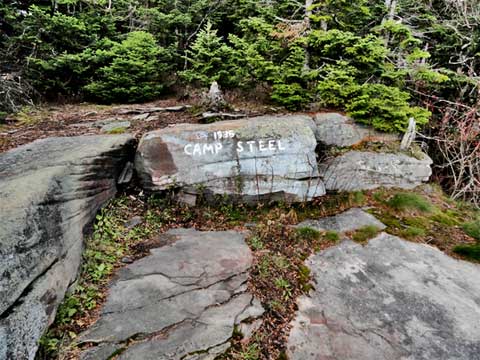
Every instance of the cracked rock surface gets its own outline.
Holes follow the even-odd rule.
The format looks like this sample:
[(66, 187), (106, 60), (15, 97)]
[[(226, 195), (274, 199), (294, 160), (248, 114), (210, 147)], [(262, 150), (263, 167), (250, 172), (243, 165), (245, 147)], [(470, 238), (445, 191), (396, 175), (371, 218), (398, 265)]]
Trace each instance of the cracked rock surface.
[(419, 360), (471, 360), (480, 358), (480, 266), (451, 258), (437, 249), (426, 245), (408, 242), (396, 237), (383, 233), (364, 246), (348, 241), (312, 256), (307, 262), (316, 283), (315, 288), (309, 295), (301, 297), (297, 302), (299, 308), (289, 337), (287, 354), (291, 360), (325, 359), (332, 360), (382, 360), (386, 359)]
[(57, 306), (61, 302), (68, 287), (76, 278), (82, 255), (84, 229), (94, 218), (100, 207), (115, 195), (118, 175), (134, 152), (134, 138), (130, 135), (113, 136), (84, 136), (43, 139), (0, 154), (0, 359), (33, 359), (38, 346), (38, 340), (55, 317)]
[(252, 254), (245, 242), (244, 235), (233, 231), (213, 232), (202, 232), (191, 229), (175, 229), (161, 236), (168, 236), (170, 245), (150, 250), (151, 254), (122, 269), (112, 284), (100, 318), (93, 326), (80, 336), (80, 342), (94, 343), (98, 345), (83, 352), (82, 359), (108, 359), (115, 351), (122, 350), (119, 359), (211, 359), (227, 350), (235, 326), (245, 321), (251, 321), (263, 315), (263, 309), (260, 304), (246, 289), (248, 271), (252, 264)]

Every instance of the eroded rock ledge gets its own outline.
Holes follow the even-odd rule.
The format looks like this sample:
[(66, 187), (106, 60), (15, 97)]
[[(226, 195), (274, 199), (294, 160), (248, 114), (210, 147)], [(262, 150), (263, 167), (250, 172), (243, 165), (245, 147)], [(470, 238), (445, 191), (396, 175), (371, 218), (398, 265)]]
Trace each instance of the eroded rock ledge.
[(426, 245), (408, 242), (396, 237), (383, 233), (364, 246), (348, 241), (313, 256), (307, 261), (315, 281), (315, 291), (298, 299), (298, 314), (293, 322), (288, 344), (288, 355), (291, 360), (323, 359), (338, 360), (414, 359), (419, 360), (444, 359), (477, 359), (480, 353), (480, 266), (451, 258), (437, 249)]
[(36, 141), (0, 155), (0, 355), (0, 359), (33, 359), (38, 346), (37, 341), (55, 317), (57, 305), (63, 300), (66, 289), (76, 277), (82, 255), (84, 227), (92, 221), (101, 205), (116, 194), (116, 180), (129, 157), (134, 155), (134, 138), (129, 135), (114, 136), (85, 136), (69, 138), (52, 138)]
[(262, 316), (263, 309), (258, 301), (247, 291), (246, 283), (252, 262), (252, 254), (241, 233), (231, 231), (215, 232), (202, 232), (191, 229), (172, 230), (161, 236), (168, 237), (170, 245), (150, 250), (151, 254), (122, 269), (112, 284), (100, 318), (90, 329), (80, 336), (80, 343), (93, 343), (97, 345), (82, 353), (82, 359), (100, 360), (109, 358), (115, 351), (121, 351), (118, 359), (171, 359), (211, 359), (228, 349), (235, 325)]

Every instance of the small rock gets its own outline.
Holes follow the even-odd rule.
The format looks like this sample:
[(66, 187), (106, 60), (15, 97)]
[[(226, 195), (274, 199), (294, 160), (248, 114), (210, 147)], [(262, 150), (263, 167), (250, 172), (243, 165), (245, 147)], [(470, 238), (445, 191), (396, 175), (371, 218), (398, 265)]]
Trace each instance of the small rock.
[(366, 226), (374, 226), (380, 230), (384, 230), (386, 226), (372, 215), (358, 208), (352, 208), (345, 212), (331, 217), (327, 217), (316, 220), (307, 220), (297, 225), (296, 228), (309, 227), (322, 231), (333, 231), (341, 233), (355, 231)]
[(192, 107), (189, 105), (178, 105), (180, 106), (176, 106), (166, 107), (165, 110), (169, 112), (178, 112), (183, 111)]
[(325, 162), (320, 164), (320, 173), (324, 180), (325, 184), (327, 190), (348, 191), (354, 191), (375, 189), (380, 187), (410, 189), (417, 187), (428, 180), (432, 173), (431, 164), (434, 162), (425, 154), (421, 154), (422, 158), (419, 159), (403, 154), (350, 151), (340, 156), (330, 159)]
[(399, 139), (398, 135), (379, 132), (373, 129), (356, 123), (351, 119), (339, 113), (320, 113), (315, 115), (316, 132), (315, 132), (317, 140), (325, 145), (342, 147), (346, 147), (361, 143), (365, 141), (379, 141), (383, 142), (392, 141), (396, 141)]
[(117, 181), (117, 184), (126, 184), (130, 182), (132, 180), (133, 176), (133, 163), (131, 162), (127, 162)]
[(134, 259), (130, 256), (126, 256), (122, 258), (121, 261), (121, 262), (126, 264), (130, 264), (134, 262)]
[(143, 113), (132, 117), (132, 120), (146, 120), (150, 115), (150, 113)]
[(125, 228), (130, 229), (131, 229), (140, 224), (144, 221), (143, 220), (141, 216), (134, 216), (134, 217), (130, 219), (124, 224)]

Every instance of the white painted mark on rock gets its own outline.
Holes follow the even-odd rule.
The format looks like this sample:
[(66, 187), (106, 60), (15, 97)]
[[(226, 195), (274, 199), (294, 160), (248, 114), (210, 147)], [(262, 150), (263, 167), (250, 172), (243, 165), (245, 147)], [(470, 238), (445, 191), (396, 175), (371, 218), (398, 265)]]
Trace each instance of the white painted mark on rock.
[[(231, 130), (226, 131), (216, 131), (212, 133), (212, 137), (215, 141), (211, 143), (189, 143), (184, 146), (184, 153), (190, 156), (194, 157), (210, 155), (217, 155), (225, 149), (228, 148), (219, 140), (229, 140), (235, 138), (235, 132)], [(285, 151), (287, 149), (282, 142), (282, 140), (276, 139), (264, 139), (260, 140), (240, 141), (233, 143), (236, 153), (241, 153), (245, 152), (254, 153)], [(208, 133), (203, 132), (196, 134), (197, 139), (209, 139)]]

